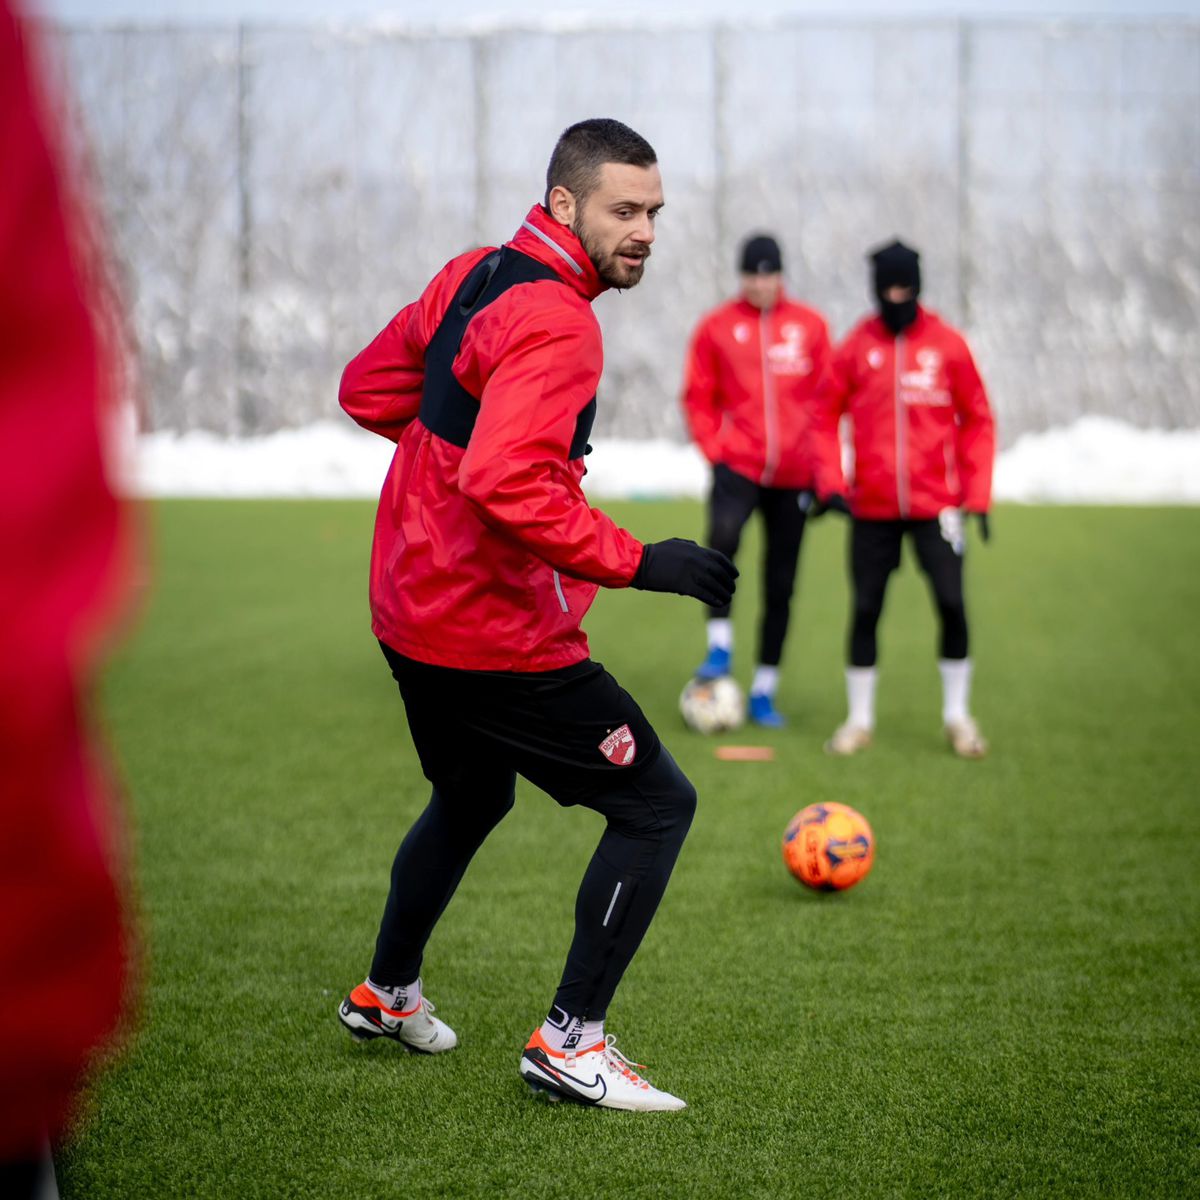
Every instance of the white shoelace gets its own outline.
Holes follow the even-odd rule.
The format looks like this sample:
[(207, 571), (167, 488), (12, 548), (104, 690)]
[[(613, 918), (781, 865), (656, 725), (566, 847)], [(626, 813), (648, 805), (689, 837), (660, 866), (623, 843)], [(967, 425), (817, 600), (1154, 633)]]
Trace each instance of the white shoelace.
[(638, 1073), (638, 1069), (645, 1069), (645, 1065), (633, 1062), (626, 1057), (615, 1045), (615, 1035), (608, 1034), (605, 1038), (604, 1056), (618, 1072), (632, 1076), (632, 1082), (649, 1084)]

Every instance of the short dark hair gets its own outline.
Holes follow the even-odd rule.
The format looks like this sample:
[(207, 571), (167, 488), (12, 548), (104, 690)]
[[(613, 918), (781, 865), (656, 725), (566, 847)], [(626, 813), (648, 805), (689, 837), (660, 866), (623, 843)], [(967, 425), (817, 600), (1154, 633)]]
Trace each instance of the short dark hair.
[(643, 137), (619, 121), (608, 118), (593, 118), (573, 124), (562, 133), (552, 153), (548, 167), (544, 203), (548, 207), (550, 193), (556, 186), (563, 186), (581, 204), (598, 184), (600, 170), (605, 163), (617, 163), (647, 168), (657, 162), (655, 151)]

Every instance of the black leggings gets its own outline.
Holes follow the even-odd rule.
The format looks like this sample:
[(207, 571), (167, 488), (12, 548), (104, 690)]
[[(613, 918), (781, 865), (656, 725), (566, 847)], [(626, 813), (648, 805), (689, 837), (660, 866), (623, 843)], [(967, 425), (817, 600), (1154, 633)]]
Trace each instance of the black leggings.
[[(514, 804), (516, 774), (520, 773), (565, 805), (580, 804), (604, 815), (608, 823), (583, 877), (575, 904), (575, 931), (554, 1003), (574, 1016), (601, 1020), (657, 909), (695, 812), (696, 792), (626, 693), (595, 663), (534, 675), (451, 671), (417, 665), (385, 648), (405, 701), (414, 738), (433, 791), (429, 804), (405, 837), (396, 855), (370, 977), (390, 987), (412, 981), (420, 972), (424, 947), (477, 849)], [(592, 714), (610, 729), (629, 724), (639, 752), (629, 768), (613, 767), (597, 749), (605, 734), (583, 732)], [(513, 729), (531, 728), (537, 733), (521, 745), (513, 740)], [(536, 709), (541, 714), (536, 726), (526, 725)]]
[[(765, 552), (763, 566), (763, 585), (764, 607), (759, 629), (759, 663), (775, 667), (780, 663), (788, 627), (800, 549), (805, 523), (805, 514), (799, 505), (799, 490), (763, 487), (720, 464), (714, 467), (709, 507), (708, 544), (733, 559), (737, 553), (745, 524), (756, 509), (762, 512), (765, 534)], [(731, 611), (731, 605), (710, 609), (708, 614), (714, 618), (727, 618)]]
[(853, 612), (849, 642), (849, 663), (855, 667), (873, 667), (878, 659), (876, 631), (890, 574), (900, 565), (902, 541), (906, 533), (911, 536), (920, 568), (926, 577), (939, 617), (939, 654), (944, 659), (965, 659), (968, 655), (969, 642), (963, 590), (963, 541), (952, 525), (945, 528), (939, 520), (877, 521), (854, 519), (850, 547), (850, 570), (853, 589)]

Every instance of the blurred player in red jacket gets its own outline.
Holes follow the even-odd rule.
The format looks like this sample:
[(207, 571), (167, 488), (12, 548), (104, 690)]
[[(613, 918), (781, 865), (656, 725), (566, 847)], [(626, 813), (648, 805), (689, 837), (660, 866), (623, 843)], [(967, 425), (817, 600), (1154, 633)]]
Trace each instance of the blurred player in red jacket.
[[(750, 690), (750, 717), (759, 724), (776, 728), (785, 722), (773, 704), (805, 522), (814, 482), (807, 432), (828, 381), (831, 348), (826, 322), (819, 313), (784, 294), (782, 254), (775, 238), (761, 233), (745, 240), (740, 253), (741, 295), (705, 315), (695, 330), (689, 350), (682, 401), (691, 435), (713, 468), (708, 513), (708, 544), (734, 559), (744, 526), (756, 509), (762, 514), (765, 534), (764, 607), (758, 635), (758, 659)], [(710, 608), (707, 624), (708, 653), (695, 676), (712, 680), (731, 672), (733, 643), (729, 605)]]
[[(118, 1022), (127, 971), (127, 943), (114, 867), (116, 831), (102, 766), (88, 741), (86, 706), (99, 638), (110, 619), (119, 592), (123, 521), (105, 473), (101, 436), (111, 422), (112, 365), (94, 315), (104, 311), (80, 261), (87, 230), (79, 197), (63, 166), (29, 24), (19, 22), (6, 0), (0, 0), (0, 144), (4, 149), (4, 183), (0, 190), (0, 1194), (10, 1198), (42, 1194), (50, 1168), (47, 1147), (64, 1129), (83, 1070)], [(64, 1005), (56, 1017), (47, 1017), (49, 1001)]]
[(358, 1038), (386, 1037), (425, 1054), (451, 1050), (458, 1040), (425, 998), (419, 974), (425, 945), (478, 847), (513, 805), (516, 775), (521, 774), (565, 806), (582, 805), (603, 814), (607, 825), (577, 893), (574, 936), (554, 1003), (525, 1048), (519, 1072), (535, 1089), (582, 1104), (645, 1111), (683, 1108), (685, 1103), (642, 1079), (603, 1032), (608, 1005), (658, 906), (694, 813), (696, 794), (632, 697), (590, 655), (580, 623), (600, 586), (674, 592), (719, 605), (729, 602), (737, 571), (723, 555), (679, 538), (645, 545), (588, 503), (581, 486), (602, 365), (601, 333), (590, 304), (603, 290), (637, 285), (649, 259), (663, 197), (656, 155), (646, 140), (619, 122), (598, 118), (564, 130), (549, 163), (544, 203), (534, 204), (510, 243), (459, 255), (346, 367), (340, 401), (356, 422), (398, 443), (377, 511), (370, 588), (373, 629), (400, 690), (424, 773), (434, 786), (430, 803), (399, 847), (370, 972), (338, 1009), (342, 1023)]
[[(944, 731), (955, 752), (966, 758), (980, 758), (988, 748), (968, 710), (971, 669), (963, 591), (964, 514), (974, 514), (987, 541), (995, 440), (994, 424), (984, 387), (963, 335), (917, 302), (921, 284), (918, 253), (895, 241), (871, 254), (878, 312), (857, 325), (835, 352), (833, 397), (813, 431), (818, 497), (823, 506), (852, 515), (851, 562), (853, 609), (846, 676), (850, 714), (825, 747), (833, 754), (850, 755), (870, 745), (875, 722), (876, 631), (890, 574), (900, 564), (901, 544), (907, 535), (931, 587), (939, 618)], [(849, 490), (843, 475), (838, 428), (844, 414), (853, 428), (854, 476)]]

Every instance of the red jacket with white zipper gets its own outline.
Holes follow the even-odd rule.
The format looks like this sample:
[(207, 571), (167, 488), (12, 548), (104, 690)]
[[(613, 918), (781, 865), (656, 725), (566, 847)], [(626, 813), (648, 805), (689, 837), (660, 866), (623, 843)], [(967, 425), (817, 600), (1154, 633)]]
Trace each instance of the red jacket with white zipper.
[(825, 319), (814, 310), (783, 296), (771, 310), (760, 310), (739, 297), (710, 312), (699, 323), (689, 348), (682, 402), (692, 437), (711, 464), (723, 464), (764, 486), (803, 489), (814, 485), (807, 430), (827, 383), (832, 349)]
[(578, 416), (595, 396), (602, 369), (601, 333), (589, 303), (605, 288), (577, 237), (536, 204), (508, 246), (554, 269), (559, 279), (517, 284), (478, 312), (468, 325), (452, 370), (459, 383), (479, 402), (479, 414), (465, 451), (432, 433), (419, 419), (426, 348), (465, 277), (493, 248), (476, 249), (456, 258), (344, 370), (339, 397), (342, 406), (359, 424), (398, 443), (377, 510), (370, 576), (372, 625), (375, 636), (399, 652), (423, 662), (463, 669), (539, 671), (570, 665), (587, 658), (589, 645), (579, 625), (599, 586), (627, 587), (640, 563), (643, 545), (603, 513), (589, 506), (582, 490), (583, 458), (568, 459)]
[(964, 337), (934, 313), (919, 306), (916, 321), (897, 337), (876, 316), (862, 320), (835, 351), (832, 391), (812, 432), (817, 491), (822, 499), (847, 492), (838, 437), (839, 419), (847, 413), (853, 425), (854, 474), (848, 497), (853, 515), (866, 519), (931, 519), (948, 506), (985, 513), (990, 506), (995, 443), (994, 423), (984, 387)]

